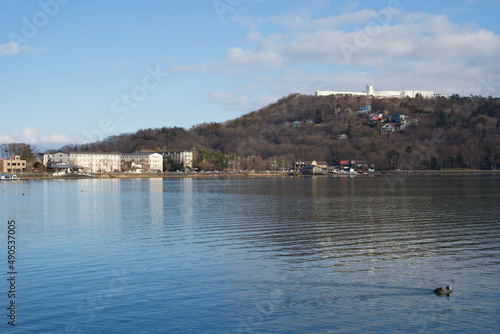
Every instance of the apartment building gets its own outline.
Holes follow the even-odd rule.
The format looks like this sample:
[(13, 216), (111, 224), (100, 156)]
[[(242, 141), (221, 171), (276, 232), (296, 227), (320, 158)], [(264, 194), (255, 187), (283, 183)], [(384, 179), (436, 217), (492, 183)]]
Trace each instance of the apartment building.
[(24, 172), (26, 169), (26, 160), (21, 160), (21, 156), (14, 156), (13, 158), (9, 156), (9, 159), (1, 158), (0, 161), (0, 172), (3, 173), (9, 173)]

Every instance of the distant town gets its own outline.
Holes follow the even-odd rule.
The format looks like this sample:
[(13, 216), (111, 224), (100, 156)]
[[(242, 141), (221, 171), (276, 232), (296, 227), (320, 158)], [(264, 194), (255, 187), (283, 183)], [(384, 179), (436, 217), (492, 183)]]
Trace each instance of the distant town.
[(90, 143), (69, 145), (40, 154), (36, 147), (23, 143), (0, 144), (0, 170), (3, 179), (12, 179), (8, 175), (41, 173), (52, 176), (104, 174), (114, 173), (141, 174), (180, 172), (218, 173), (275, 172), (297, 174), (364, 173), (417, 170), (496, 170), (500, 159), (500, 99), (477, 96), (462, 97), (457, 95), (447, 96), (428, 91), (375, 91), (372, 85), (367, 85), (366, 92), (317, 91), (315, 95), (290, 94), (260, 109), (225, 122), (199, 124), (187, 129), (177, 127), (141, 129), (134, 133), (123, 133)]
[[(151, 152), (133, 153), (93, 153), (65, 152), (61, 151), (36, 155), (34, 166), (42, 166), (45, 171), (51, 171), (52, 176), (60, 176), (74, 174), (89, 175), (95, 173), (117, 173), (121, 172), (140, 173), (156, 173), (168, 171), (172, 165), (177, 166), (179, 172), (199, 170), (193, 166), (195, 149), (188, 151)], [(331, 173), (350, 174), (361, 172), (375, 172), (374, 165), (364, 161), (348, 160), (342, 160), (329, 165), (326, 161), (296, 161), (287, 166), (271, 162), (270, 166), (274, 171), (287, 172), (292, 175), (299, 174), (309, 174), (314, 175)], [(15, 156), (10, 159), (0, 158), (1, 173), (20, 174), (31, 171), (27, 169), (27, 161)], [(236, 170), (241, 173), (248, 170)], [(233, 164), (233, 171), (235, 171), (236, 164)], [(213, 167), (206, 170), (213, 171)], [(11, 179), (4, 176), (3, 179)]]
[[(126, 153), (80, 152), (71, 152), (61, 151), (50, 153), (39, 153), (35, 155), (35, 162), (32, 167), (32, 171), (36, 166), (38, 170), (42, 167), (45, 171), (50, 170), (53, 176), (60, 176), (72, 174), (113, 173), (123, 172), (138, 173), (155, 173), (171, 171), (198, 171), (202, 165), (201, 171), (208, 171), (220, 168), (210, 164), (195, 164), (198, 159), (196, 148), (186, 151), (178, 151)], [(287, 172), (292, 175), (301, 174), (308, 174), (315, 175), (331, 173), (344, 174), (356, 174), (362, 172), (375, 172), (375, 164), (366, 161), (346, 160), (334, 161), (331, 165), (324, 161), (295, 161), (290, 164), (273, 162), (272, 159), (266, 167), (267, 171), (276, 171)], [(408, 127), (416, 126), (417, 122), (404, 115), (392, 114), (385, 110), (377, 114), (372, 112), (371, 105), (363, 105), (356, 112), (360, 115), (367, 115), (367, 120), (372, 123), (387, 123), (380, 127), (380, 134), (388, 134), (403, 131)], [(23, 173), (27, 171), (27, 161), (18, 156), (7, 159), (0, 158), (1, 173)], [(349, 108), (335, 108), (335, 114), (340, 115), (354, 112)], [(233, 160), (232, 171), (248, 171), (240, 169), (240, 157), (237, 166)], [(294, 121), (289, 124), (294, 127), (299, 127), (309, 122)], [(347, 134), (340, 134), (337, 139), (342, 140), (348, 139)], [(223, 169), (231, 169), (229, 162)], [(205, 160), (205, 155), (202, 151), (201, 159)], [(247, 161), (247, 170), (250, 166)], [(311, 119), (310, 123), (315, 124)]]

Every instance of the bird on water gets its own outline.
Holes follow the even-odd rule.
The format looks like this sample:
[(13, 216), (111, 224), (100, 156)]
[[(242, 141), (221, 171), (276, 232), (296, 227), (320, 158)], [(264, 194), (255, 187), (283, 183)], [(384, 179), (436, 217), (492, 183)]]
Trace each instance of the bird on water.
[(435, 289), (434, 292), (435, 293), (439, 295), (447, 295), (451, 292), (451, 288), (448, 286), (444, 287), (446, 288), (440, 287)]

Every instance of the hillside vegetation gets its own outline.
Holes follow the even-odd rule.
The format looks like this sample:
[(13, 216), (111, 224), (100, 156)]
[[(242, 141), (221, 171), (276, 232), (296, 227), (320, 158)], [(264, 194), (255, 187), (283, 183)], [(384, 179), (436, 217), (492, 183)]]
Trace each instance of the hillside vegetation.
[[(129, 152), (145, 151), (188, 150), (194, 147), (202, 154), (204, 160), (217, 156), (219, 168), (236, 168), (235, 160), (241, 169), (248, 168), (262, 169), (288, 166), (293, 161), (323, 160), (331, 163), (338, 160), (361, 160), (373, 163), (380, 169), (431, 169), (454, 168), (493, 169), (500, 160), (500, 99), (494, 98), (453, 96), (449, 98), (424, 99), (420, 97), (400, 99), (380, 99), (350, 96), (328, 96), (320, 97), (296, 94), (291, 94), (261, 109), (223, 123), (206, 123), (195, 126), (188, 130), (176, 127), (139, 130), (135, 133), (124, 134), (109, 137), (102, 141), (84, 145), (70, 145), (61, 149), (74, 151)], [(404, 115), (413, 121), (413, 125), (406, 127), (403, 131), (382, 135), (379, 128), (388, 122), (386, 116), (382, 122), (370, 122), (367, 114), (361, 115), (356, 112), (364, 105), (371, 105), (373, 114), (381, 113), (385, 116), (393, 114)]]

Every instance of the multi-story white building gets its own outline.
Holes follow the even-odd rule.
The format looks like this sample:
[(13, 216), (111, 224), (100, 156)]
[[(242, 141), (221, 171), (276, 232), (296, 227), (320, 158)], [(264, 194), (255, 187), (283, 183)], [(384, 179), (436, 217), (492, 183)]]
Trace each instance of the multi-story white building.
[(69, 160), (70, 154), (69, 152), (58, 151), (60, 152), (50, 153), (48, 153), (44, 154), (42, 163), (47, 167), (51, 165), (58, 164), (69, 164)]
[(166, 163), (167, 159), (172, 159), (175, 163), (179, 164), (182, 163), (185, 168), (193, 168), (193, 164), (194, 158), (193, 151), (166, 151), (168, 152), (163, 152), (164, 163)]
[[(106, 173), (123, 171), (122, 163), (133, 163), (141, 166), (143, 171), (163, 171), (163, 155), (159, 153), (146, 152), (144, 153), (105, 153), (83, 152), (64, 152), (60, 151), (55, 153), (47, 153), (40, 157), (41, 162), (47, 167), (59, 165), (66, 165), (77, 166), (87, 171), (95, 173), (99, 172)], [(193, 160), (193, 154), (189, 151), (179, 153), (179, 161), (183, 162), (185, 166), (192, 168)]]
[(121, 154), (105, 153), (81, 152), (64, 152), (60, 151), (60, 152), (44, 154), (42, 161), (43, 164), (48, 167), (61, 164), (77, 166), (81, 166), (85, 170), (91, 172), (110, 172), (121, 171)]
[(326, 91), (316, 91), (316, 96), (320, 96), (339, 95), (345, 95), (362, 96), (366, 96), (366, 93), (364, 92), (351, 92), (333, 91), (328, 90)]
[(121, 171), (121, 155), (112, 153), (101, 153), (84, 152), (80, 153), (70, 153), (68, 164), (72, 165), (81, 166), (86, 170), (92, 172), (116, 172)]
[(127, 153), (121, 154), (121, 158), (122, 162), (127, 163), (141, 164), (143, 171), (163, 171), (163, 158), (162, 154), (158, 153), (148, 152), (143, 152), (141, 153)]
[(415, 98), (418, 94), (424, 98), (433, 98), (437, 95), (432, 91), (418, 91), (414, 90), (394, 91), (374, 91), (372, 83), (366, 86), (366, 92), (351, 92), (329, 91), (316, 91), (316, 96), (341, 95), (366, 96), (370, 97), (371, 96), (378, 98), (402, 98), (406, 97)]

